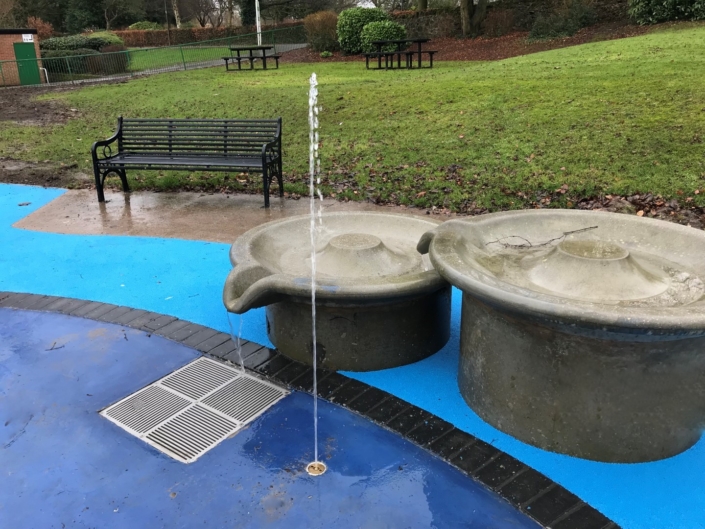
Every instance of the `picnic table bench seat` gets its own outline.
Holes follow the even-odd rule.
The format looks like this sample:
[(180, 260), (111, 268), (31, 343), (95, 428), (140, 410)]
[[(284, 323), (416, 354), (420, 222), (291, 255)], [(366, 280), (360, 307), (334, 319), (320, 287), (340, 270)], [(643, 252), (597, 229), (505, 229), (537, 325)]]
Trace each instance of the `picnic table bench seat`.
[[(242, 61), (249, 61), (250, 65), (250, 69), (254, 69), (254, 61), (258, 59), (262, 59), (262, 56), (232, 56), (228, 57), (226, 56), (221, 58), (225, 61), (226, 70), (230, 72), (229, 63), (231, 60), (237, 62), (238, 70), (240, 70)], [(280, 68), (279, 67), (279, 60), (282, 56), (278, 54), (273, 55), (267, 55), (266, 58), (267, 60), (274, 59), (276, 64), (276, 69)]]
[[(418, 67), (422, 68), (422, 60), (423, 54), (428, 54), (429, 60), (429, 68), (433, 68), (433, 55), (438, 52), (435, 50), (423, 50), (421, 45), (431, 40), (427, 38), (415, 38), (411, 39), (385, 40), (372, 41), (372, 44), (377, 47), (376, 51), (365, 53), (366, 64), (366, 68), (369, 69), (369, 63), (370, 59), (377, 59), (377, 68), (381, 70), (382, 66), (381, 62), (384, 57), (384, 69), (394, 68), (394, 64), (395, 58), (397, 63), (397, 68), (402, 68), (402, 56), (405, 56), (405, 66), (408, 70), (414, 67), (414, 57), (418, 59)], [(397, 46), (395, 50), (387, 51), (383, 51), (382, 48), (389, 45)], [(411, 44), (416, 44), (415, 49), (404, 49)]]
[(269, 207), (269, 192), (273, 179), (277, 179), (280, 196), (283, 196), (281, 141), (281, 119), (242, 120), (228, 119), (126, 119), (119, 116), (116, 132), (111, 138), (93, 143), (92, 152), (95, 179), (99, 203), (104, 201), (104, 183), (107, 176), (114, 174), (120, 178), (125, 192), (129, 191), (126, 173), (127, 169), (157, 170), (163, 168), (171, 170), (198, 170), (240, 172), (260, 172), (263, 176), (264, 199), (265, 207)]

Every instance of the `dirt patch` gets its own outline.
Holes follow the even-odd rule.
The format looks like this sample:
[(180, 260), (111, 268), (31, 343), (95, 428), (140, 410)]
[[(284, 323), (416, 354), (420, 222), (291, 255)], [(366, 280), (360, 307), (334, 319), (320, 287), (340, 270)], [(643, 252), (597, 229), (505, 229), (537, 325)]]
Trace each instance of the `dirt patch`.
[[(63, 88), (7, 88), (0, 91), (0, 122), (7, 121), (26, 126), (47, 126), (64, 123), (70, 119), (81, 116), (77, 109), (69, 107), (63, 100), (37, 100), (40, 95), (77, 89), (73, 87)], [(0, 156), (0, 182), (42, 186), (46, 187), (79, 188), (91, 186), (92, 177), (78, 171), (76, 164), (64, 165), (56, 165), (48, 162), (38, 163), (28, 162)]]
[(47, 162), (41, 163), (34, 163), (0, 157), (0, 183), (9, 183), (49, 187), (72, 188), (86, 188), (92, 185), (93, 177), (84, 173), (77, 171), (76, 164), (58, 166)]
[(62, 100), (38, 100), (37, 97), (45, 93), (72, 90), (76, 88), (7, 88), (0, 90), (0, 121), (10, 121), (22, 125), (28, 125), (41, 126), (65, 123), (69, 119), (80, 116), (77, 109), (68, 107)]
[[(469, 39), (444, 38), (434, 39), (424, 46), (427, 49), (437, 50), (433, 60), (464, 61), (485, 61), (500, 60), (522, 55), (583, 44), (591, 42), (631, 37), (647, 33), (651, 28), (616, 22), (607, 24), (600, 24), (583, 29), (571, 37), (538, 41), (528, 41), (528, 32), (516, 32), (502, 37)], [(287, 62), (347, 62), (365, 60), (362, 56), (346, 56), (336, 51), (331, 58), (321, 58), (320, 54), (307, 48), (303, 48), (285, 53), (284, 58)]]

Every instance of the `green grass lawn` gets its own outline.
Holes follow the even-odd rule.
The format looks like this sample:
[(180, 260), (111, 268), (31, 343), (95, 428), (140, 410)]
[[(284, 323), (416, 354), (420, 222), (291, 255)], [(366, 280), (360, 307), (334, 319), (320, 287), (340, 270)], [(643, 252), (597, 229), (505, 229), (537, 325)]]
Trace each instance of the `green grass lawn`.
[[(118, 114), (133, 117), (283, 117), (284, 168), (288, 193), (306, 193), (308, 158), (307, 94), (309, 74), (316, 71), (320, 84), (322, 159), (324, 190), (339, 197), (448, 208), (460, 212), (484, 207), (491, 210), (526, 207), (549, 194), (553, 205), (569, 206), (580, 198), (604, 194), (652, 193), (705, 204), (705, 26), (657, 32), (635, 38), (595, 43), (490, 63), (438, 62), (431, 71), (366, 71), (363, 63), (283, 64), (279, 70), (227, 73), (221, 68), (165, 74), (118, 84), (96, 86), (44, 96), (63, 99), (82, 116), (65, 124), (41, 129), (0, 123), (0, 153), (22, 159), (75, 163), (90, 173), (89, 150), (92, 142), (112, 134)], [(134, 171), (129, 175), (134, 188), (233, 190), (261, 191), (260, 177)]]
[(220, 60), (222, 57), (231, 56), (228, 44), (219, 46), (213, 45), (211, 46), (199, 46), (176, 48), (156, 48), (136, 49), (130, 50), (130, 70), (137, 72), (152, 69), (164, 68), (171, 66), (181, 66), (184, 61), (188, 64), (206, 61)]

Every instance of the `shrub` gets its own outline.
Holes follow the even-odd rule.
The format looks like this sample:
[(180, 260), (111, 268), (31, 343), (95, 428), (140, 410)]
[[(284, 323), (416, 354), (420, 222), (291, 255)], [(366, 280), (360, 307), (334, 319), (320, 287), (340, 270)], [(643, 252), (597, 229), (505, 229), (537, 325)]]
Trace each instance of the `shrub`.
[(320, 57), (323, 58), (328, 58), (333, 56), (333, 53), (329, 51), (324, 51), (320, 53)]
[(97, 51), (106, 46), (123, 45), (122, 40), (118, 37), (106, 32), (101, 33), (96, 33), (89, 36), (81, 35), (74, 35), (66, 37), (54, 37), (40, 42), (40, 49), (45, 50), (68, 50), (91, 49)]
[(629, 14), (638, 24), (652, 24), (674, 20), (701, 20), (705, 19), (705, 0), (629, 0)]
[(84, 48), (85, 49), (65, 50), (42, 50), (41, 55), (42, 59), (52, 59), (68, 57), (84, 56), (93, 55), (100, 55), (100, 52), (96, 51), (96, 50)]
[[(117, 47), (110, 46), (102, 53), (98, 55), (92, 55), (86, 59), (86, 65), (89, 73), (95, 75), (108, 75), (129, 72), (129, 54), (119, 49), (112, 49)], [(109, 47), (110, 51), (106, 52)]]
[(490, 37), (500, 37), (509, 34), (514, 28), (515, 23), (513, 10), (509, 9), (492, 8), (488, 13), (482, 24), (483, 34)]
[(85, 75), (90, 73), (88, 62), (90, 57), (101, 56), (98, 51), (91, 49), (77, 49), (73, 50), (42, 50), (41, 54), (42, 60), (42, 66), (47, 69), (51, 80), (61, 80), (65, 77), (70, 78), (77, 75)]
[(49, 23), (44, 21), (38, 17), (28, 17), (27, 22), (27, 27), (36, 29), (38, 37), (40, 40), (51, 38), (54, 32), (53, 26)]
[(62, 37), (56, 37), (47, 39), (40, 42), (40, 50), (74, 50), (84, 48), (88, 48), (87, 44), (88, 38), (82, 35), (72, 35), (74, 36)]
[[(376, 46), (372, 44), (373, 41), (380, 40), (398, 40), (406, 38), (406, 30), (404, 26), (392, 21), (380, 21), (378, 22), (372, 22), (364, 26), (361, 35), (362, 50), (365, 52), (371, 52), (377, 50)], [(394, 44), (390, 44), (382, 48), (383, 51), (395, 51), (398, 47)]]
[(130, 30), (158, 30), (163, 29), (161, 25), (155, 22), (145, 21), (141, 21), (130, 25), (128, 28)]
[(338, 39), (342, 50), (348, 54), (356, 54), (362, 52), (361, 34), (365, 26), (371, 22), (375, 22), (389, 20), (387, 13), (381, 9), (375, 8), (363, 8), (357, 7), (342, 11), (338, 17), (337, 28)]
[(104, 47), (113, 46), (124, 46), (123, 40), (112, 32), (103, 31), (101, 32), (95, 32), (87, 35), (92, 42), (94, 42), (97, 47), (96, 49), (102, 50)]
[(321, 11), (306, 16), (303, 21), (308, 43), (314, 51), (324, 51), (337, 49), (338, 45), (336, 29), (338, 17), (334, 11)]
[(580, 29), (596, 23), (597, 16), (593, 8), (585, 3), (581, 0), (568, 0), (564, 7), (550, 15), (537, 17), (532, 27), (529, 37), (531, 39), (546, 39), (562, 37), (573, 35)]

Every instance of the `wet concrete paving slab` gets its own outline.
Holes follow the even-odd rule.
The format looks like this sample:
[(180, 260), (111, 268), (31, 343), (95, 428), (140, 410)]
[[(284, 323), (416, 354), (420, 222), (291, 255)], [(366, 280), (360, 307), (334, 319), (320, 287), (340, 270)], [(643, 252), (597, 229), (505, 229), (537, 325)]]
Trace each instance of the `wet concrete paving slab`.
[[(237, 195), (193, 193), (189, 192), (169, 193), (137, 192), (126, 194), (119, 192), (106, 192), (106, 203), (98, 203), (94, 190), (70, 190), (17, 223), (15, 227), (29, 230), (68, 234), (103, 235), (124, 235), (173, 238), (231, 243), (239, 236), (250, 229), (266, 222), (309, 213), (309, 200), (305, 198), (297, 200), (272, 196), (270, 209), (263, 208), (263, 197), (259, 195)], [(382, 206), (364, 202), (341, 202), (333, 200), (323, 200), (324, 212), (361, 211), (371, 211), (423, 216), (444, 221), (450, 216), (428, 215), (424, 209), (402, 207)]]

